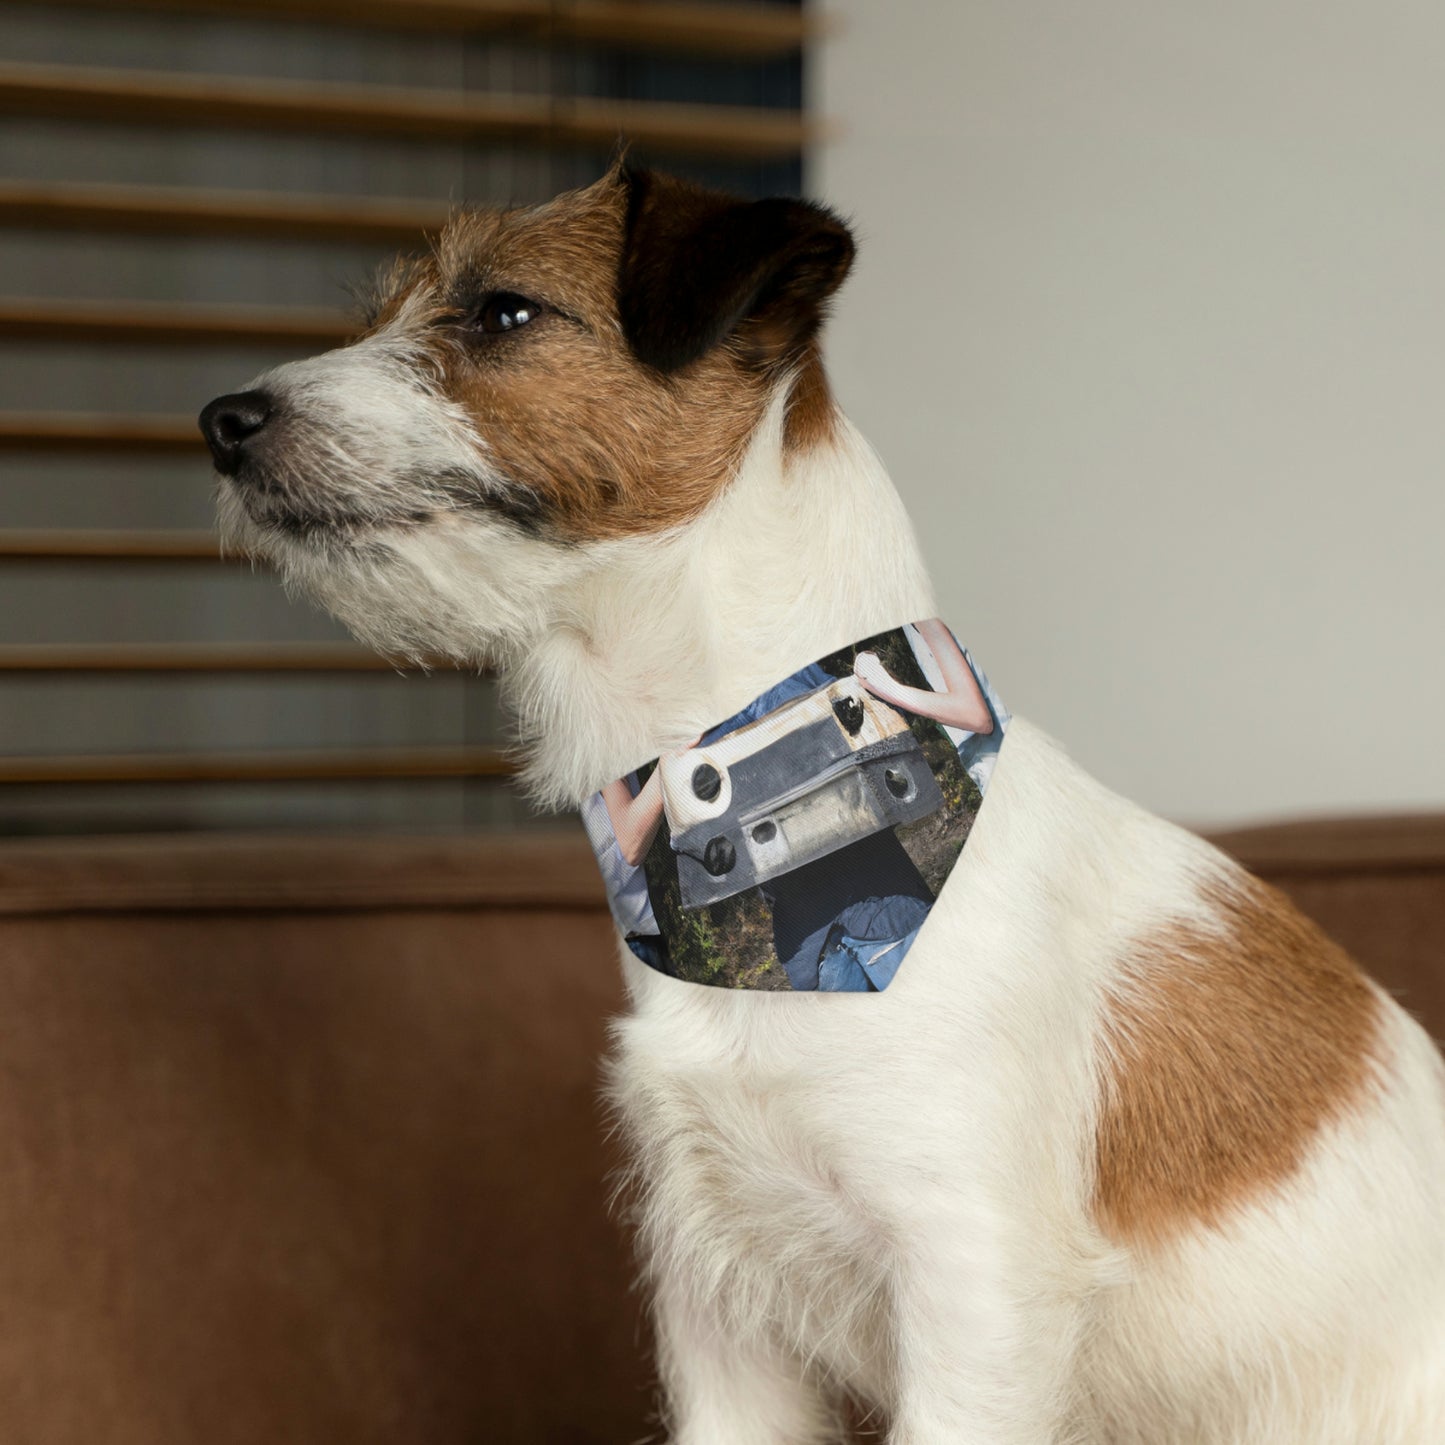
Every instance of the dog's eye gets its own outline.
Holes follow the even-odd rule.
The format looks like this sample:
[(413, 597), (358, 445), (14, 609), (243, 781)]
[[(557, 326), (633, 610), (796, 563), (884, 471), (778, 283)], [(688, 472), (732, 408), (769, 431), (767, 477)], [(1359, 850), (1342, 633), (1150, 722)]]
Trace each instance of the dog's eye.
[(540, 304), (520, 294), (508, 292), (498, 292), (489, 296), (475, 315), (474, 324), (479, 331), (488, 334), (498, 334), (514, 330), (536, 319), (542, 309)]

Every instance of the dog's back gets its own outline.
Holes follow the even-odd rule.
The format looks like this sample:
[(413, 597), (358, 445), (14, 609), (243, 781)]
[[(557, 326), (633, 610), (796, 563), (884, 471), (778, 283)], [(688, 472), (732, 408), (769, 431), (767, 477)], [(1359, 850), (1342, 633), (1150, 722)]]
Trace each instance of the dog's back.
[[(980, 1439), (1089, 1440), (1119, 1445), (1335, 1445), (1429, 1440), (1445, 1421), (1445, 1253), (1438, 1224), (1445, 1206), (1445, 1076), (1426, 1035), (1286, 902), (1203, 843), (1106, 793), (1025, 722), (1015, 722), (971, 842), (906, 965), (884, 996), (804, 1021), (751, 999), (680, 987), (634, 967), (635, 1014), (619, 1026), (613, 1092), (638, 1153), (646, 1237), (662, 1291), (686, 1287), (712, 1329), (846, 1383), (894, 1419), (923, 1404), (941, 1421), (960, 1398)], [(1008, 1432), (1013, 1419), (1037, 1421), (1036, 1433)], [(947, 1439), (942, 1426), (899, 1439)]]

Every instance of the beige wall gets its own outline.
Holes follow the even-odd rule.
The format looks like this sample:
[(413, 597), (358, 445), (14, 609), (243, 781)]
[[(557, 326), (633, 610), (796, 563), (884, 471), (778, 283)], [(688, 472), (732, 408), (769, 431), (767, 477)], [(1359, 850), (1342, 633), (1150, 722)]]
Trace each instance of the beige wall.
[(946, 612), (1015, 708), (1050, 729), (1105, 782), (1176, 818), (1205, 823), (1320, 811), (1445, 807), (1445, 30), (1445, 10), (1431, 4), (1177, 3), (829, 0), (843, 28), (814, 69), (814, 102), (847, 129), (811, 170), (810, 189), (854, 218), (863, 253), (830, 329), (831, 366), (843, 403), (880, 449), (915, 515)]

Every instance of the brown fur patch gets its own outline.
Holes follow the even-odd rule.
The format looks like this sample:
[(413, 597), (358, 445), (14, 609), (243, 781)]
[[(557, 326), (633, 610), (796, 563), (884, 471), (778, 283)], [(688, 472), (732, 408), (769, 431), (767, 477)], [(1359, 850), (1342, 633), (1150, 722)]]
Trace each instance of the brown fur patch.
[(489, 293), (514, 292), (543, 303), (544, 313), (517, 333), (469, 340), (461, 333), (436, 332), (437, 365), (445, 392), (467, 410), (486, 445), (488, 460), (555, 533), (572, 540), (622, 536), (672, 527), (694, 517), (730, 479), (766, 404), (765, 388), (722, 347), (678, 378), (659, 378), (632, 356), (617, 326), (616, 288), (626, 200), (615, 174), (584, 191), (569, 193), (544, 206), (514, 211), (474, 211), (458, 214), (440, 239), (434, 266), (415, 278), (430, 298), (405, 327), (433, 327), (451, 313), (460, 320)]
[(817, 345), (811, 342), (796, 373), (796, 377), (787, 405), (784, 442), (789, 451), (804, 452), (833, 439), (838, 413)]
[(1221, 1225), (1230, 1210), (1280, 1185), (1297, 1170), (1322, 1126), (1343, 1116), (1367, 1094), (1380, 1024), (1379, 1000), (1352, 961), (1275, 890), (1241, 873), (1237, 882), (1210, 897), (1220, 924), (1217, 932), (1189, 922), (1171, 925), (1136, 947), (1130, 982), (1117, 991), (1105, 1024), (1108, 1051), (1096, 1141), (1095, 1213), (1109, 1234), (1136, 1243), (1159, 1243), (1191, 1224)]
[[(557, 536), (580, 541), (648, 533), (680, 525), (695, 517), (729, 482), (764, 411), (775, 374), (753, 363), (743, 337), (726, 340), (680, 370), (665, 374), (637, 359), (623, 332), (618, 313), (618, 280), (627, 223), (628, 191), (619, 171), (593, 186), (532, 209), (462, 212), (446, 227), (433, 259), (399, 275), (395, 289), (381, 301), (378, 320), (410, 334), (431, 353), (444, 391), (467, 411), (486, 447), (487, 460), (517, 494), (516, 517), (533, 516)], [(789, 417), (788, 440), (821, 440), (833, 410), (815, 348), (809, 348)], [(512, 291), (542, 304), (540, 316), (514, 332), (483, 337), (467, 330), (466, 319), (488, 295)]]

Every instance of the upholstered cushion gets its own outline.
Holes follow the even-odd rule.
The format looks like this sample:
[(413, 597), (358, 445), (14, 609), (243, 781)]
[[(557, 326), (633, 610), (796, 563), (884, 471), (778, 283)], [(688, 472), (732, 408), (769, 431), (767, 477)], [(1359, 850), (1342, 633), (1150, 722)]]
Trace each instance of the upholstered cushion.
[(610, 1160), (596, 1096), (606, 1017), (621, 1004), (611, 928), (581, 837), (550, 844), (190, 839), (6, 846), (0, 858), (0, 1436), (32, 1445), (328, 1445), (630, 1441), (641, 1435), (652, 1400), (627, 1243), (605, 1214)]

